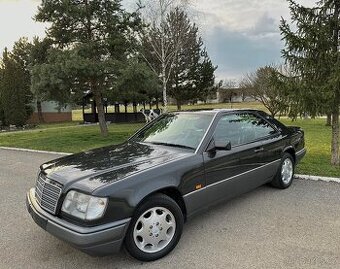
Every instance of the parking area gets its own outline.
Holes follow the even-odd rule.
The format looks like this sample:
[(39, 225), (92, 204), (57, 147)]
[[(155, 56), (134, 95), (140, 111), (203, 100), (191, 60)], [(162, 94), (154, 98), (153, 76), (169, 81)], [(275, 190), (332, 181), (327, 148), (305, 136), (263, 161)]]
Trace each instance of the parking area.
[(43, 162), (61, 156), (39, 153), (23, 152), (0, 149), (0, 225), (1, 229), (0, 244), (0, 268), (104, 268), (267, 268), (339, 268), (340, 262), (340, 184), (297, 180), (293, 184), (289, 189), (282, 191), (265, 186), (232, 200), (219, 205), (205, 213), (186, 223), (181, 241), (175, 250), (165, 258), (151, 263), (142, 263), (131, 258), (124, 252), (107, 257), (92, 257), (82, 253), (50, 235), (35, 224), (26, 210), (25, 201), (26, 192), (35, 182), (38, 167)]

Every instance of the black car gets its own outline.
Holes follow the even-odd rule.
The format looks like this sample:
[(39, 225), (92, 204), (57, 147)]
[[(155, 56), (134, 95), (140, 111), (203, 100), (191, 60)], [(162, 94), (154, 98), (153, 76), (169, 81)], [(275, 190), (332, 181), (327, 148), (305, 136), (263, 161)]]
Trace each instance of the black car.
[(248, 110), (209, 110), (211, 111), (181, 112), (164, 114), (141, 129), (123, 144), (101, 148), (61, 158), (41, 165), (36, 184), (27, 194), (27, 208), (35, 222), (50, 233), (87, 253), (94, 255), (110, 254), (121, 249), (123, 245), (133, 257), (146, 261), (158, 259), (169, 253), (177, 244), (181, 236), (184, 222), (198, 213), (223, 200), (227, 200), (267, 183), (278, 188), (285, 189), (291, 185), (295, 166), (305, 154), (303, 131), (297, 127), (287, 127), (262, 111)]

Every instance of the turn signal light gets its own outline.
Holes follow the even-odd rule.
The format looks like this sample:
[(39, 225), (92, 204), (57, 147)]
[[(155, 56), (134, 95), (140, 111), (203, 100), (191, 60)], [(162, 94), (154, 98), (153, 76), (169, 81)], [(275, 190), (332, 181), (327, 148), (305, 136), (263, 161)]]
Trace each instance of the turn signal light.
[(195, 189), (198, 190), (202, 188), (203, 187), (202, 184), (196, 184)]

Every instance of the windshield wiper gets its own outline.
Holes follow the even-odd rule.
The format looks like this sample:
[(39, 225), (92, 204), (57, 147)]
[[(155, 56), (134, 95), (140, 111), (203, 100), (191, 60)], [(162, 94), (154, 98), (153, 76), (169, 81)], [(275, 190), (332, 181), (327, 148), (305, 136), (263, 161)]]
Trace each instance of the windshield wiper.
[(149, 142), (149, 143), (157, 145), (162, 145), (166, 146), (175, 147), (189, 149), (195, 150), (195, 148), (189, 146), (178, 144), (169, 143), (161, 142)]

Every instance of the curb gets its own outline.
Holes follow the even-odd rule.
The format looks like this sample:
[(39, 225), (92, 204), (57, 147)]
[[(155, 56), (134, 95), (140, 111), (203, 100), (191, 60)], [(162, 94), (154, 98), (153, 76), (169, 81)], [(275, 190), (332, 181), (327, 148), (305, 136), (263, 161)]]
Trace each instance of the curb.
[(67, 155), (71, 155), (71, 153), (58, 152), (50, 151), (36, 150), (21, 148), (5, 147), (0, 147), (0, 149), (7, 150), (17, 151), (26, 152), (36, 153), (49, 154), (60, 155), (64, 156)]
[(301, 175), (297, 174), (296, 173), (295, 178), (305, 180), (320, 181), (324, 182), (328, 182), (339, 183), (340, 185), (340, 178), (330, 177), (315, 176), (309, 175)]

